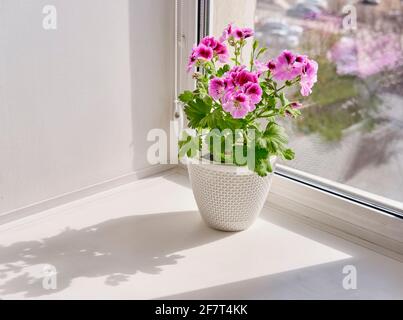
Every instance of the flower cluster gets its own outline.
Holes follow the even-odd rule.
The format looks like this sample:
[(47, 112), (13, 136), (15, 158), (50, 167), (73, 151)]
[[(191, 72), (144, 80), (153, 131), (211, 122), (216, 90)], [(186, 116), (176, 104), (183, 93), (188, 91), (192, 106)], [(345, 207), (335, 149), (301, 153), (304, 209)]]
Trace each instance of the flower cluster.
[(316, 61), (310, 60), (307, 56), (303, 55), (294, 55), (291, 51), (285, 50), (274, 60), (270, 60), (267, 66), (271, 72), (275, 80), (284, 81), (291, 81), (299, 78), (301, 89), (301, 94), (304, 96), (309, 96), (312, 92), (312, 88), (317, 81), (317, 77), (318, 65)]
[[(261, 101), (262, 89), (259, 83), (259, 78), (267, 72), (267, 76), (272, 78), (277, 81), (295, 81), (299, 83), (301, 88), (300, 91), (302, 96), (309, 96), (312, 92), (312, 88), (317, 81), (317, 77), (318, 65), (316, 61), (310, 59), (305, 55), (297, 55), (285, 49), (278, 57), (265, 63), (256, 59), (253, 63), (253, 67), (254, 71), (247, 71), (245, 65), (236, 65), (222, 77), (212, 77), (209, 84), (208, 91), (212, 98), (219, 101), (222, 105), (223, 110), (230, 113), (234, 119), (244, 118), (250, 112), (256, 110), (256, 105)], [(253, 36), (253, 30), (249, 28), (239, 28), (230, 24), (224, 30), (221, 37), (217, 40), (214, 36), (210, 36), (203, 38), (199, 44), (193, 48), (188, 65), (188, 72), (199, 61), (201, 65), (208, 61), (227, 63), (229, 60), (229, 51), (225, 43), (226, 41), (236, 48), (237, 43), (243, 44), (244, 40)]]
[(208, 36), (202, 39), (200, 43), (197, 46), (193, 47), (191, 55), (190, 54), (187, 70), (190, 71), (197, 61), (205, 62), (206, 61), (217, 60), (222, 63), (228, 62), (229, 58), (229, 52), (227, 46), (223, 43), (227, 41), (233, 45), (236, 41), (242, 41), (254, 35), (254, 31), (250, 28), (239, 28), (232, 25), (234, 24), (229, 24), (224, 30), (221, 36), (218, 40), (212, 36)]
[(215, 77), (210, 80), (209, 87), (209, 94), (213, 99), (218, 100), (222, 103), (223, 110), (230, 113), (234, 119), (244, 118), (246, 114), (256, 109), (256, 105), (261, 101), (262, 93), (262, 89), (259, 84), (259, 77), (268, 71), (276, 81), (293, 81), (298, 80), (301, 87), (300, 93), (304, 96), (309, 96), (312, 92), (312, 88), (317, 81), (317, 77), (318, 65), (316, 61), (310, 59), (304, 55), (295, 55), (291, 52), (285, 49), (275, 60), (271, 60), (266, 64), (255, 59), (254, 66), (255, 71), (247, 71), (245, 65), (235, 66), (221, 78)]
[(250, 72), (246, 70), (246, 66), (235, 66), (221, 78), (216, 77), (211, 80), (209, 86), (209, 94), (213, 99), (218, 100), (222, 103), (223, 110), (230, 113), (234, 119), (244, 118), (246, 114), (256, 109), (256, 104), (260, 102), (262, 97), (262, 90), (258, 81), (258, 74), (255, 72)]
[(240, 28), (236, 27), (232, 24), (229, 24), (224, 30), (221, 37), (220, 38), (220, 42), (223, 42), (227, 40), (243, 40), (253, 36), (254, 35), (254, 31), (250, 28)]
[(188, 64), (188, 70), (189, 72), (198, 60), (205, 61), (210, 61), (215, 58), (222, 63), (226, 63), (229, 59), (229, 55), (227, 46), (213, 37), (212, 35), (207, 37), (203, 38), (199, 44), (193, 48)]

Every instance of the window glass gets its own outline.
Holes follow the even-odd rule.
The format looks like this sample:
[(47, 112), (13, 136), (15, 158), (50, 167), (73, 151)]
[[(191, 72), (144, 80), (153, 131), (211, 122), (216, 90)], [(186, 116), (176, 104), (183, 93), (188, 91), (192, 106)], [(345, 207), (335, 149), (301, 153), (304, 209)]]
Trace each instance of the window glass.
[[(219, 9), (226, 1), (213, 1), (213, 32), (219, 35), (222, 21), (249, 24), (251, 18), (250, 7), (254, 10), (254, 25), (258, 41), (269, 47), (266, 58), (273, 57), (285, 49), (307, 54), (319, 62), (319, 80), (312, 95), (304, 101), (303, 116), (296, 121), (286, 121), (292, 147), (296, 152), (296, 159), (285, 164), (290, 167), (331, 181), (340, 183), (359, 192), (369, 193), (385, 201), (403, 202), (403, 61), (402, 57), (403, 29), (403, 0), (365, 0), (359, 1), (337, 0), (257, 0), (231, 1), (231, 10)], [(295, 99), (301, 98), (296, 91)], [(232, 21), (222, 19), (223, 15)]]

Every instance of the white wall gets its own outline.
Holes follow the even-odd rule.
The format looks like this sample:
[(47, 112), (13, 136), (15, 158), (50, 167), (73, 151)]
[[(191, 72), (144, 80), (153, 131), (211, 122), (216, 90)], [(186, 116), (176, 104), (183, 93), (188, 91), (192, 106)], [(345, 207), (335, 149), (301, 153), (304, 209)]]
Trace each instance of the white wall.
[[(168, 0), (0, 0), (0, 214), (7, 212), (131, 173), (149, 166), (145, 152), (148, 145), (146, 135), (149, 129), (157, 127), (168, 128), (173, 97), (174, 1)], [(46, 31), (42, 28), (42, 8), (48, 4), (57, 6), (58, 30)]]
[(212, 29), (213, 34), (217, 37), (221, 35), (223, 30), (229, 23), (233, 23), (237, 26), (242, 27), (247, 27), (254, 28), (254, 24), (256, 8), (256, 0), (210, 0), (212, 4)]
[[(257, 0), (211, 0), (211, 5), (212, 17), (211, 24), (212, 34), (218, 37), (221, 36), (224, 29), (229, 23), (233, 23), (239, 27), (247, 27), (254, 28), (255, 16)], [(243, 62), (248, 64), (252, 46), (252, 42), (250, 39), (247, 45), (243, 52)]]

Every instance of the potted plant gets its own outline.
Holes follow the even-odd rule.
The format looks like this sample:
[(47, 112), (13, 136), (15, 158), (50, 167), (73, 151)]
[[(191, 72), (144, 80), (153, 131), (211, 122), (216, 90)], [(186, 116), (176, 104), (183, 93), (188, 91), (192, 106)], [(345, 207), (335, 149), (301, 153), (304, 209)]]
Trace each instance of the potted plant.
[(183, 103), (190, 130), (185, 130), (179, 142), (179, 157), (187, 159), (190, 180), (195, 198), (203, 219), (210, 227), (227, 231), (239, 231), (248, 228), (259, 214), (268, 194), (276, 157), (288, 160), (294, 159), (294, 152), (287, 147), (288, 139), (284, 129), (276, 122), (279, 117), (297, 117), (300, 113), (301, 104), (296, 101), (289, 101), (286, 96), (286, 89), (298, 85), (302, 96), (308, 96), (317, 80), (318, 64), (304, 55), (294, 54), (286, 49), (277, 57), (268, 61), (258, 60), (267, 49), (259, 46), (257, 40), (253, 41), (251, 52), (247, 64), (243, 64), (243, 49), (254, 33), (251, 28), (238, 28), (230, 23), (218, 40), (212, 36), (205, 37), (192, 51), (189, 59), (188, 72), (195, 67), (199, 70), (192, 75), (196, 81), (196, 88), (192, 91), (185, 91), (179, 95), (179, 100)]

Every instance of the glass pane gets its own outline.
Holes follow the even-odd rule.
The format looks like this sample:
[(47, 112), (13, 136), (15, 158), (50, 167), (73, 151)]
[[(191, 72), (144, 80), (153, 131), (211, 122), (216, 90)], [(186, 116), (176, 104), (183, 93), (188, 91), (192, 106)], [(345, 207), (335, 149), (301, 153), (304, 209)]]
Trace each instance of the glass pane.
[(402, 41), (403, 19), (402, 4), (400, 0), (368, 1), (358, 1), (353, 5), (348, 5), (350, 1), (307, 0), (303, 2), (258, 0), (257, 4), (255, 28), (259, 40), (270, 47), (269, 55), (274, 55), (284, 49), (289, 49), (305, 53), (319, 61), (319, 80), (311, 97), (305, 100), (303, 115), (300, 119), (292, 124), (288, 121), (291, 138), (291, 144), (297, 155), (295, 160), (286, 164), (292, 167), (328, 179), (364, 190), (384, 197), (403, 202), (403, 84)]

